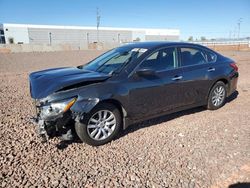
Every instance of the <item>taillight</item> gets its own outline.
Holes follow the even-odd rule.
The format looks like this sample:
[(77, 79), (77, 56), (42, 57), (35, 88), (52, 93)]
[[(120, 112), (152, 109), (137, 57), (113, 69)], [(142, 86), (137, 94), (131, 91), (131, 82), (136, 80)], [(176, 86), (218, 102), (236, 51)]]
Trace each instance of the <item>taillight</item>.
[(238, 67), (237, 67), (236, 63), (231, 63), (230, 66), (237, 72), (238, 71)]

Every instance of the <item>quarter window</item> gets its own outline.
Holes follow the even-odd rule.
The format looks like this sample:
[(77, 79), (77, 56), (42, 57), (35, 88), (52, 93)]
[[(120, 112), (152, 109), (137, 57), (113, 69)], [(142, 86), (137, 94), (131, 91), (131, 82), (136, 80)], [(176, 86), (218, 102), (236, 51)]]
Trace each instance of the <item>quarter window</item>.
[(182, 66), (188, 66), (198, 64), (202, 64), (207, 62), (206, 60), (206, 56), (203, 51), (199, 50), (200, 49), (190, 48), (181, 48), (181, 52)]
[(212, 63), (212, 62), (216, 62), (217, 58), (216, 54), (212, 53), (213, 52), (206, 51), (205, 55), (206, 53), (207, 62)]
[(150, 68), (157, 71), (169, 69), (173, 69), (173, 68), (177, 67), (177, 58), (176, 54), (177, 54), (176, 48), (166, 48), (155, 52), (151, 55), (145, 60), (144, 60), (140, 66), (142, 68)]

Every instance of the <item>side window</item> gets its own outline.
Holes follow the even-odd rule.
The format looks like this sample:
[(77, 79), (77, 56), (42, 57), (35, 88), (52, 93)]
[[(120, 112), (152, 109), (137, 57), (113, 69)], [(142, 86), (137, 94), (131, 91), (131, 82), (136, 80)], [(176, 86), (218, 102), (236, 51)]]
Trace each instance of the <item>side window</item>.
[(217, 58), (216, 54), (213, 53), (209, 51), (207, 51), (205, 52), (206, 56), (207, 62), (211, 63), (216, 62)]
[(155, 52), (149, 56), (146, 60), (144, 60), (140, 66), (140, 68), (149, 68), (153, 69), (157, 71), (169, 69), (173, 69), (173, 68), (177, 67), (177, 58), (176, 54), (177, 54), (176, 48), (166, 48)]
[(203, 51), (199, 50), (200, 49), (190, 48), (181, 48), (181, 54), (182, 66), (186, 66), (198, 64), (202, 64), (207, 62), (206, 60), (206, 56)]

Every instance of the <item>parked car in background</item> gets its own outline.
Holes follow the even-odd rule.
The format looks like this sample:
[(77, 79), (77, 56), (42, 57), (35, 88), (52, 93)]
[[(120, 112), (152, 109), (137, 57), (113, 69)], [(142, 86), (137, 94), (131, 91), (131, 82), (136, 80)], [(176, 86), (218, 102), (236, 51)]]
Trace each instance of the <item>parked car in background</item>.
[(171, 42), (139, 42), (126, 45), (110, 50), (87, 64), (76, 67), (57, 68), (35, 72), (29, 75), (31, 96), (34, 100), (36, 110), (35, 120), (39, 134), (46, 138), (56, 136), (60, 136), (64, 139), (72, 139), (74, 131), (81, 140), (91, 145), (101, 145), (110, 141), (117, 135), (120, 130), (125, 129), (131, 124), (158, 116), (200, 106), (206, 106), (209, 110), (214, 110), (218, 109), (224, 105), (227, 97), (233, 93), (236, 89), (238, 77), (238, 69), (234, 61), (206, 47), (199, 45), (187, 43)]

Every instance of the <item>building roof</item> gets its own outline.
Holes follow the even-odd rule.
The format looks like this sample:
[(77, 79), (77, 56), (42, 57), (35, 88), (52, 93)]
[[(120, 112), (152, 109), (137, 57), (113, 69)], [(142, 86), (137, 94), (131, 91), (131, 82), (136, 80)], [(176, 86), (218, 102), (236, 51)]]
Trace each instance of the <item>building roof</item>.
[[(108, 27), (99, 27), (99, 30), (126, 31), (136, 31), (141, 32), (139, 31), (145, 32), (146, 35), (175, 35), (179, 36), (180, 34), (180, 30), (178, 29), (163, 29), (157, 28), (159, 29), (147, 28), (126, 28)], [(42, 25), (24, 24), (18, 24), (6, 23), (1, 24), (6, 28), (7, 27), (12, 27), (27, 28), (54, 29), (64, 29), (83, 30), (95, 30), (98, 28), (91, 26), (68, 26), (50, 25)]]

